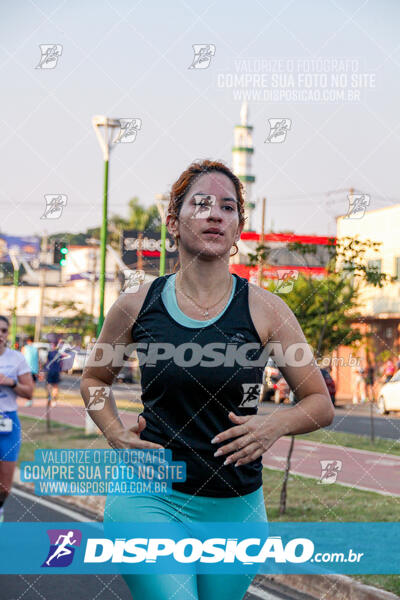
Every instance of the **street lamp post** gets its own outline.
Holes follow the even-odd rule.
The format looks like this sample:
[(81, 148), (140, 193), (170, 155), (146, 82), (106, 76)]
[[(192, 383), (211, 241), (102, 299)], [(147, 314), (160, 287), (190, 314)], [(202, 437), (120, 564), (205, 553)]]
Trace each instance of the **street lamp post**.
[[(262, 200), (262, 224), (260, 240), (260, 245), (264, 247), (265, 229), (265, 218), (266, 200), (265, 196)], [(262, 256), (259, 258), (258, 273), (257, 282), (258, 280), (258, 286), (262, 287), (263, 274), (264, 266), (264, 260)], [(264, 249), (260, 250), (263, 254)]]
[(17, 319), (17, 308), (18, 296), (19, 274), (20, 264), (18, 258), (18, 250), (13, 248), (9, 250), (9, 254), (13, 267), (13, 275), (14, 295), (14, 299), (12, 312), (11, 331), (11, 342), (12, 348), (15, 348), (16, 341)]
[(108, 207), (108, 187), (109, 165), (109, 157), (112, 147), (116, 130), (120, 128), (120, 121), (116, 119), (111, 119), (104, 116), (97, 115), (92, 118), (92, 123), (102, 151), (104, 159), (104, 178), (103, 201), (103, 208), (100, 241), (100, 271), (99, 275), (100, 293), (100, 301), (99, 318), (97, 328), (97, 336), (99, 336), (104, 320), (104, 303), (106, 270), (106, 257), (107, 235)]
[(160, 264), (159, 275), (162, 276), (165, 274), (166, 238), (166, 231), (167, 229), (166, 224), (166, 220), (169, 197), (163, 194), (156, 195), (156, 202), (158, 210), (160, 215), (161, 221), (161, 241)]

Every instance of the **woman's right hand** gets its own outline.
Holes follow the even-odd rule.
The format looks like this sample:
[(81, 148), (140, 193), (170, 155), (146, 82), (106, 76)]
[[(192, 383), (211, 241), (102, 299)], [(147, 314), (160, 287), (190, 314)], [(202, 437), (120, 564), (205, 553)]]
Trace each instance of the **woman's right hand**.
[(163, 449), (164, 447), (159, 444), (157, 444), (144, 440), (140, 440), (140, 433), (146, 428), (146, 419), (140, 414), (138, 420), (138, 424), (130, 428), (123, 428), (113, 431), (108, 435), (106, 437), (108, 444), (115, 449), (128, 449), (132, 448), (145, 449)]

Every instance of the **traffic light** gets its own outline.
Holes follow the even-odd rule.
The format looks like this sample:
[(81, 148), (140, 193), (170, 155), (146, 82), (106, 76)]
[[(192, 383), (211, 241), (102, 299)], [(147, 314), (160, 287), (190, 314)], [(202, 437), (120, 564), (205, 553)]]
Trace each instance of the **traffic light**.
[(69, 250), (67, 246), (64, 242), (56, 241), (55, 240), (54, 247), (54, 251), (53, 262), (54, 264), (58, 264), (63, 267), (66, 263), (67, 253), (68, 255)]
[(69, 251), (65, 244), (62, 244), (64, 245), (60, 248), (60, 252), (62, 256), (62, 257), (60, 261), (60, 265), (62, 265), (62, 266), (66, 264), (66, 261), (67, 255)]

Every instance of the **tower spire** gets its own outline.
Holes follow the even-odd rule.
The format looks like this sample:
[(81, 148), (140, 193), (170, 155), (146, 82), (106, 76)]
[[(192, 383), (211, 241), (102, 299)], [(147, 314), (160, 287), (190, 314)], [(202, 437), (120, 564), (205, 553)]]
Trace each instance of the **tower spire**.
[(251, 174), (252, 170), (252, 156), (254, 152), (252, 137), (252, 133), (253, 127), (248, 124), (249, 114), (249, 110), (247, 101), (243, 101), (240, 112), (240, 125), (234, 126), (234, 145), (232, 149), (232, 165), (233, 171), (242, 182), (245, 190), (245, 216), (247, 217), (244, 229), (246, 231), (252, 231), (252, 214), (256, 204), (252, 200), (252, 188), (255, 181), (255, 176)]
[(248, 122), (249, 111), (248, 110), (248, 104), (246, 100), (244, 101), (243, 101), (240, 113), (241, 125), (243, 126), (247, 126)]

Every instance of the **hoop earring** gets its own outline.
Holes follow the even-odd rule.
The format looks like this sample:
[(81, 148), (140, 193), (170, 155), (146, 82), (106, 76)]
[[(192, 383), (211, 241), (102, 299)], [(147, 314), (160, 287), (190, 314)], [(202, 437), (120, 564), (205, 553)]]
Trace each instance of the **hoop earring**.
[(230, 257), (232, 257), (236, 255), (239, 251), (238, 247), (236, 243), (236, 241), (233, 246), (235, 247), (235, 252), (232, 254), (230, 254)]

